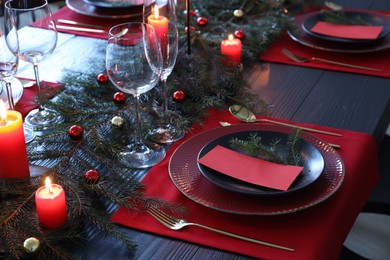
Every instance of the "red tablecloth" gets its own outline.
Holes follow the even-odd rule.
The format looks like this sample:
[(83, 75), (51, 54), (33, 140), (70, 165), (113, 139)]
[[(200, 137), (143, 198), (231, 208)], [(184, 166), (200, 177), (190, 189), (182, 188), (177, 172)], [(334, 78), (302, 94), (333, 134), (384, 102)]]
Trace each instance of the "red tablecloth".
[(319, 136), (326, 141), (341, 145), (339, 152), (345, 164), (346, 174), (344, 182), (339, 190), (331, 197), (322, 203), (311, 208), (291, 214), (275, 216), (246, 216), (224, 213), (208, 208), (194, 202), (183, 195), (172, 182), (168, 174), (168, 165), (171, 155), (180, 144), (192, 136), (207, 129), (219, 127), (218, 121), (227, 121), (233, 123), (239, 123), (226, 111), (216, 111), (212, 110), (209, 119), (203, 127), (195, 126), (193, 131), (182, 140), (174, 144), (168, 151), (166, 159), (160, 164), (152, 168), (142, 182), (146, 187), (146, 195), (153, 197), (163, 198), (187, 207), (190, 213), (187, 219), (192, 222), (197, 222), (253, 238), (294, 248), (296, 252), (289, 252), (250, 243), (228, 237), (195, 227), (189, 227), (180, 231), (172, 231), (163, 226), (147, 214), (140, 212), (135, 213), (120, 209), (113, 215), (112, 220), (117, 223), (125, 226), (153, 233), (180, 239), (202, 245), (264, 259), (338, 259), (343, 242), (348, 234), (351, 227), (379, 177), (377, 166), (377, 147), (373, 138), (366, 134), (342, 130), (308, 125), (320, 129), (342, 133), (344, 137)]

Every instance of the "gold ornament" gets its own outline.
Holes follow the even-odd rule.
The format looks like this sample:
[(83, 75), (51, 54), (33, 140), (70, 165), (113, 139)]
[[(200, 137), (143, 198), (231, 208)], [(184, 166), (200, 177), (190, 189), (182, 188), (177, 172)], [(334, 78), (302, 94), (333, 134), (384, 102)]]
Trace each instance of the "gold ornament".
[(111, 121), (112, 125), (114, 125), (118, 127), (122, 127), (124, 123), (124, 119), (123, 118), (119, 116), (114, 116), (116, 117), (113, 117)]
[(40, 246), (40, 240), (34, 237), (30, 237), (25, 240), (23, 244), (24, 250), (28, 253), (33, 253), (37, 252)]
[(235, 9), (233, 13), (235, 17), (240, 18), (244, 15), (244, 12), (242, 10), (238, 9)]

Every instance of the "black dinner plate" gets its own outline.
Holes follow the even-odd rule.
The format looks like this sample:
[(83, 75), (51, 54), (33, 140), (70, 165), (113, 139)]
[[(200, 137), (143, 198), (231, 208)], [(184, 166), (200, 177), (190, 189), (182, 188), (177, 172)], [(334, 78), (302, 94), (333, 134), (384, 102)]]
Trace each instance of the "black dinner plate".
[(120, 8), (128, 8), (136, 6), (141, 6), (143, 5), (143, 1), (141, 0), (82, 0), (86, 3), (97, 7), (106, 8), (111, 8), (115, 9)]
[(352, 20), (356, 19), (360, 19), (364, 21), (367, 25), (374, 26), (384, 26), (382, 30), (377, 39), (369, 40), (371, 39), (352, 39), (337, 37), (330, 36), (312, 32), (311, 29), (315, 26), (318, 21), (325, 21), (325, 15), (320, 11), (315, 12), (305, 19), (302, 24), (302, 29), (308, 34), (312, 36), (323, 40), (342, 43), (365, 43), (382, 39), (387, 36), (390, 32), (389, 21), (379, 14), (374, 13), (370, 13), (358, 11), (345, 11), (344, 13), (347, 18)]
[[(317, 180), (323, 171), (324, 167), (324, 160), (318, 149), (308, 142), (301, 140), (300, 153), (302, 158), (303, 170), (287, 191), (278, 190), (253, 184), (228, 176), (203, 165), (198, 162), (198, 166), (201, 173), (205, 178), (215, 185), (228, 190), (249, 195), (265, 195), (269, 196), (274, 195), (283, 195), (303, 189)], [(247, 140), (251, 134), (257, 134), (257, 136), (261, 137), (262, 144), (268, 146), (274, 140), (281, 140), (282, 146), (286, 147), (288, 136), (287, 134), (283, 133), (268, 131), (244, 131), (225, 135), (224, 135), (206, 144), (200, 152), (199, 151), (198, 159), (200, 159), (216, 146), (219, 145), (231, 149), (228, 142), (233, 138), (238, 138), (241, 140)], [(281, 150), (282, 154), (286, 154), (286, 151)]]

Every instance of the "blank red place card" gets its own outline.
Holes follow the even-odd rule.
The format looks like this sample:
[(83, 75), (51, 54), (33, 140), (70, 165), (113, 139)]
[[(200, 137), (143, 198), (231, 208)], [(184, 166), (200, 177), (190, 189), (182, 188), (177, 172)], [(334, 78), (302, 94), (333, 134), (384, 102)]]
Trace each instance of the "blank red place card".
[(319, 21), (311, 28), (311, 32), (329, 36), (341, 38), (361, 40), (372, 40), (377, 39), (379, 35), (383, 29), (383, 26), (376, 26), (354, 25), (332, 24), (330, 23)]
[(283, 165), (270, 162), (260, 159), (248, 156), (218, 145), (197, 161), (201, 164), (219, 172), (242, 181), (270, 188), (286, 191), (291, 185), (303, 169), (301, 166)]

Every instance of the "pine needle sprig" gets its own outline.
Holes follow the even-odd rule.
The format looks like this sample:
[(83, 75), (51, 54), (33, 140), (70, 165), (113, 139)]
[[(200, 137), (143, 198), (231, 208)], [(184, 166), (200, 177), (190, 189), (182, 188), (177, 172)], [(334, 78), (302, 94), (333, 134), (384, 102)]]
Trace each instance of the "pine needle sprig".
[(300, 136), (300, 130), (288, 135), (285, 143), (279, 138), (275, 138), (266, 143), (264, 143), (259, 133), (250, 133), (246, 139), (236, 137), (229, 139), (229, 146), (234, 150), (242, 153), (252, 157), (261, 159), (280, 164), (297, 165), (301, 165), (301, 156), (300, 152), (301, 144), (302, 140)]

